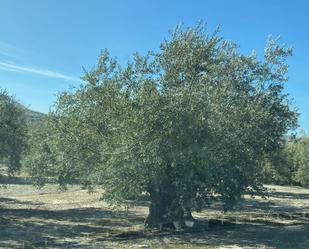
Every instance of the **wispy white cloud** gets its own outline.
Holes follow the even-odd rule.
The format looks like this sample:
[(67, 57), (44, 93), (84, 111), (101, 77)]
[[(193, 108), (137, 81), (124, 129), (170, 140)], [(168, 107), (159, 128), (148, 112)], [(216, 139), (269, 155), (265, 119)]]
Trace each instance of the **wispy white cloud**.
[(14, 69), (1, 66), (0, 65), (0, 70), (4, 71), (17, 72), (18, 72), (18, 71)]
[[(34, 66), (24, 65), (11, 61), (20, 61), (21, 57), (19, 56), (25, 53), (25, 51), (21, 50), (13, 45), (3, 41), (0, 41), (0, 58), (2, 58), (2, 60), (0, 60), (0, 69), (1, 71), (5, 71), (21, 73), (29, 73), (44, 76), (46, 77), (62, 79), (70, 81), (81, 82), (80, 78), (69, 75), (48, 69)], [(10, 60), (10, 62), (7, 61)]]
[(0, 70), (5, 71), (10, 71), (22, 73), (30, 73), (47, 77), (54, 78), (62, 79), (70, 81), (81, 82), (81, 79), (76, 77), (65, 74), (47, 69), (40, 68), (31, 66), (19, 65), (15, 64), (15, 63), (0, 61)]
[(20, 52), (16, 47), (8, 43), (1, 41), (0, 42), (0, 55), (3, 56), (11, 58), (17, 59), (20, 57), (17, 54)]

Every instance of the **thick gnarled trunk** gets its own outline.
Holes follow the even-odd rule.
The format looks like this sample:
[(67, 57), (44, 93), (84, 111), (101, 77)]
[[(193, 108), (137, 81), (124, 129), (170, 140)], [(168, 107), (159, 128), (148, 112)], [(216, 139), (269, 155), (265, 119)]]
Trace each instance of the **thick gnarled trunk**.
[(179, 203), (177, 197), (176, 189), (174, 185), (169, 182), (168, 179), (163, 179), (159, 188), (151, 188), (149, 191), (151, 203), (150, 203), (148, 216), (145, 221), (145, 226), (151, 228), (158, 227), (156, 228), (169, 227), (174, 228), (173, 223), (177, 222), (183, 226), (185, 220), (193, 220), (193, 218), (190, 211), (183, 208)]

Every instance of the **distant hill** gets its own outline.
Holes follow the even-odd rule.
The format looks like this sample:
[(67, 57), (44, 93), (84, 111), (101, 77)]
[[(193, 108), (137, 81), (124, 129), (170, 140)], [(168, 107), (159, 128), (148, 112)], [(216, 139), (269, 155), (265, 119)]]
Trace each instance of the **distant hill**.
[(26, 119), (28, 122), (33, 122), (42, 120), (46, 115), (46, 114), (40, 112), (34, 111), (24, 107), (25, 111)]
[(46, 115), (46, 114), (36, 111), (30, 109), (19, 103), (16, 104), (19, 105), (21, 109), (23, 109), (25, 113), (27, 123), (28, 122), (33, 122), (42, 120)]

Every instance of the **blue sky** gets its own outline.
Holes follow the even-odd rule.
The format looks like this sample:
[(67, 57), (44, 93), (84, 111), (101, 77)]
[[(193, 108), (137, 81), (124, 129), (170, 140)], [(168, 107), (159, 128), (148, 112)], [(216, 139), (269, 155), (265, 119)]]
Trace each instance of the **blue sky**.
[(226, 39), (237, 41), (241, 52), (248, 53), (254, 48), (261, 56), (269, 33), (274, 36), (282, 35), (282, 41), (294, 47), (294, 56), (288, 60), (290, 68), (289, 75), (290, 79), (286, 86), (286, 91), (294, 98), (295, 104), (301, 113), (299, 125), (309, 135), (309, 32), (309, 1), (303, 0), (248, 0), (186, 1), (162, 0), (158, 1), (126, 0), (23, 0), (0, 0), (0, 87), (5, 88), (20, 101), (27, 106), (38, 111), (47, 112), (56, 99), (56, 94), (73, 86), (78, 86), (80, 82), (79, 78), (83, 73), (82, 67), (89, 69), (95, 64), (101, 49), (108, 48), (113, 56), (117, 56), (121, 63), (125, 63), (134, 52), (144, 52), (150, 49), (156, 50), (163, 39), (168, 36), (168, 31), (181, 22), (188, 26), (195, 25), (199, 20), (207, 21), (210, 32), (220, 23), (221, 27), (221, 33)]

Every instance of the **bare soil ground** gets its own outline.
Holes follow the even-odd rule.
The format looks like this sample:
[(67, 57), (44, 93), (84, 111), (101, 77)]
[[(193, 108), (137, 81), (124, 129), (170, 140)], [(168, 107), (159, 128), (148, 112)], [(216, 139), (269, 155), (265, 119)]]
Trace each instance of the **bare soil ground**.
[(270, 198), (266, 200), (257, 197), (253, 199), (247, 196), (235, 211), (222, 214), (215, 205), (200, 213), (195, 213), (194, 217), (210, 225), (207, 229), (193, 232), (181, 231), (159, 231), (155, 232), (143, 231), (143, 223), (148, 211), (146, 203), (141, 203), (137, 206), (128, 210), (120, 209), (116, 210), (100, 199), (103, 190), (96, 190), (91, 195), (78, 187), (71, 187), (65, 192), (59, 192), (57, 185), (49, 184), (41, 189), (37, 189), (26, 179), (20, 177), (6, 178), (1, 177), (0, 184), (4, 184), (6, 188), (0, 187), (0, 248), (168, 248), (172, 249), (181, 248), (207, 248), (211, 249), (218, 248), (276, 248), (280, 249), (309, 248), (309, 189), (297, 187), (270, 186)]

